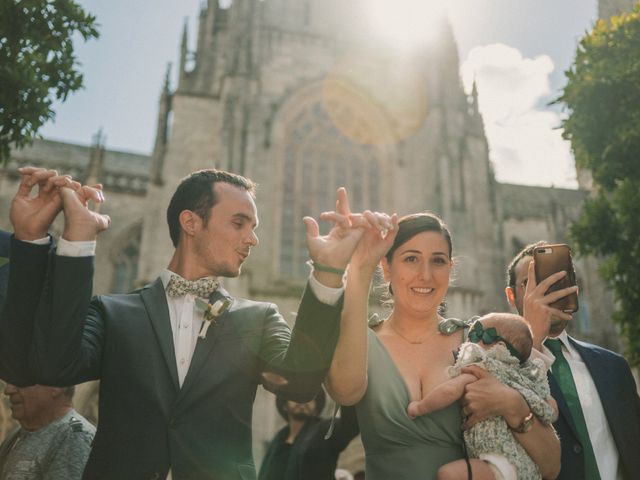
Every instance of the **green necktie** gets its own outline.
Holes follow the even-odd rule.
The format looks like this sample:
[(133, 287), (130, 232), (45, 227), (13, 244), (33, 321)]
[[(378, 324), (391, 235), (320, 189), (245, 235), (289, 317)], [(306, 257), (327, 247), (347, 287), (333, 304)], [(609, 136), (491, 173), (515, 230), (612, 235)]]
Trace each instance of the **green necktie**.
[(562, 341), (555, 339), (546, 339), (545, 344), (554, 355), (556, 359), (552, 367), (553, 374), (562, 392), (570, 411), (581, 443), (584, 451), (586, 474), (587, 480), (600, 480), (599, 471), (591, 442), (589, 436), (584, 415), (570, 367), (562, 352)]

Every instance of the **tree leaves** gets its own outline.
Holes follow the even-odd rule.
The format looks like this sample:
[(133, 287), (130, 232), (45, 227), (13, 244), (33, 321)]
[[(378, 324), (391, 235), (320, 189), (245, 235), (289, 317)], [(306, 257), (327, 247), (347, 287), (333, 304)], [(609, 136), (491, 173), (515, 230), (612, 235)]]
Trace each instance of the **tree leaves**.
[(612, 18), (610, 22), (599, 20), (593, 30), (580, 41), (573, 66), (566, 73), (568, 82), (557, 102), (565, 104), (570, 114), (563, 123), (565, 139), (570, 139), (578, 167), (591, 170), (595, 190), (594, 195), (585, 202), (580, 218), (571, 226), (571, 235), (580, 254), (604, 257), (600, 273), (615, 294), (616, 308), (613, 317), (628, 342), (628, 357), (632, 364), (640, 366), (640, 239), (640, 5), (633, 12)]
[(11, 147), (21, 148), (33, 140), (41, 126), (55, 115), (51, 107), (54, 98), (64, 101), (70, 93), (82, 88), (83, 77), (78, 68), (79, 64), (74, 53), (73, 38), (78, 33), (85, 41), (99, 36), (94, 16), (87, 13), (73, 0), (0, 0), (0, 161), (7, 163)]

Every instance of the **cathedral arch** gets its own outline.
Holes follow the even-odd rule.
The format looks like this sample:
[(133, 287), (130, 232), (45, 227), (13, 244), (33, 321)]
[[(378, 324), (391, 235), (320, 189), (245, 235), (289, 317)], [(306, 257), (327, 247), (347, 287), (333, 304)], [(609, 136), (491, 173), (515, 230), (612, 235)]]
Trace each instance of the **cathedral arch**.
[(308, 273), (304, 226), (301, 221), (304, 215), (316, 216), (319, 212), (334, 209), (335, 190), (340, 186), (347, 187), (354, 212), (364, 208), (377, 209), (390, 209), (392, 166), (397, 154), (396, 147), (389, 139), (391, 126), (383, 110), (348, 84), (337, 79), (324, 79), (307, 85), (295, 91), (282, 102), (273, 119), (270, 143), (273, 147), (275, 174), (280, 184), (276, 190), (280, 196), (275, 220), (277, 240), (273, 264), (274, 271), (282, 278), (304, 278)]
[(110, 291), (112, 293), (126, 293), (135, 289), (137, 281), (139, 260), (140, 256), (140, 247), (142, 235), (142, 222), (132, 225), (125, 229), (114, 242), (110, 253), (110, 257), (113, 267), (113, 272)]

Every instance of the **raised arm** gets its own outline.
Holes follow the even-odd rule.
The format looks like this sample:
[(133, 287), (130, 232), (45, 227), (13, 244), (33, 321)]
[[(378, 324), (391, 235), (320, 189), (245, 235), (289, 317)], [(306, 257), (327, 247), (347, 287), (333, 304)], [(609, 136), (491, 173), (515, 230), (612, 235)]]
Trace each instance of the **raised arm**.
[(340, 336), (326, 382), (327, 389), (336, 402), (342, 405), (353, 405), (361, 399), (367, 389), (367, 328), (369, 291), (375, 270), (380, 260), (390, 248), (397, 233), (397, 215), (389, 217), (383, 214), (377, 214), (367, 211), (361, 216), (353, 216), (352, 221), (366, 226), (366, 231), (353, 256), (347, 272), (345, 299), (340, 326)]
[(560, 471), (560, 442), (552, 426), (541, 422), (534, 414), (531, 418), (532, 422), (531, 428), (526, 431), (522, 428), (531, 413), (529, 406), (521, 394), (517, 391), (500, 383), (493, 375), (476, 366), (463, 368), (463, 373), (471, 373), (479, 379), (465, 386), (465, 394), (463, 400), (463, 411), (468, 414), (464, 427), (467, 428), (484, 419), (495, 416), (502, 416), (513, 431), (514, 436), (537, 465), (543, 478), (548, 479), (556, 478)]
[(35, 346), (35, 356), (40, 383), (58, 385), (73, 384), (97, 377), (103, 327), (101, 319), (101, 307), (98, 303), (90, 305), (93, 271), (93, 255), (74, 256), (73, 251), (80, 246), (93, 245), (98, 233), (108, 227), (110, 221), (108, 217), (89, 210), (88, 205), (90, 201), (99, 203), (105, 200), (100, 188), (83, 186), (76, 189), (60, 188), (60, 194), (65, 217), (64, 232), (56, 253), (51, 261), (51, 272), (47, 279), (48, 284), (38, 306), (36, 317)]
[(22, 179), (11, 205), (10, 216), (15, 234), (11, 242), (11, 261), (5, 310), (0, 313), (0, 378), (19, 386), (27, 386), (36, 383), (36, 374), (29, 365), (29, 353), (33, 343), (34, 315), (43, 289), (51, 244), (46, 232), (62, 208), (62, 202), (57, 189), (63, 186), (80, 186), (68, 176), (59, 176), (56, 171), (32, 167), (24, 167), (17, 170)]
[[(304, 218), (307, 236), (307, 245), (313, 269), (313, 278), (304, 293), (298, 312), (290, 343), (288, 332), (283, 330), (286, 326), (277, 313), (267, 320), (261, 356), (267, 359), (263, 383), (266, 388), (284, 397), (300, 402), (307, 401), (315, 396), (329, 368), (340, 330), (340, 311), (342, 307), (342, 298), (343, 273), (365, 229), (352, 225), (346, 190), (342, 188), (337, 191), (336, 211), (322, 213), (320, 218), (334, 224), (328, 235), (320, 235), (319, 227), (315, 220), (309, 217)], [(321, 298), (315, 293), (322, 293), (326, 296), (335, 298), (334, 303)]]

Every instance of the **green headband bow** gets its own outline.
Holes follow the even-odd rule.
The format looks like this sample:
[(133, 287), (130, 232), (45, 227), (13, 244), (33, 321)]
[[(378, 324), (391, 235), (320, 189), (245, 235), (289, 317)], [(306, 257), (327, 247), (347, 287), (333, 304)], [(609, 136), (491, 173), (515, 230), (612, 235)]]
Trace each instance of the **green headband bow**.
[(486, 345), (490, 345), (502, 341), (505, 345), (511, 354), (519, 360), (522, 365), (527, 359), (508, 341), (499, 335), (495, 327), (489, 327), (486, 330), (480, 321), (476, 321), (471, 328), (468, 334), (468, 340), (474, 343), (478, 343), (481, 341)]

